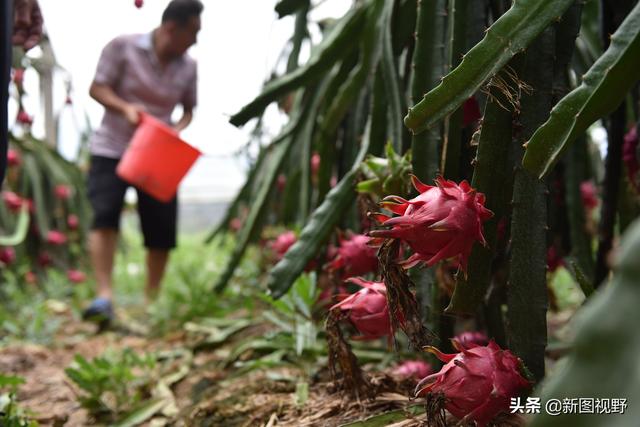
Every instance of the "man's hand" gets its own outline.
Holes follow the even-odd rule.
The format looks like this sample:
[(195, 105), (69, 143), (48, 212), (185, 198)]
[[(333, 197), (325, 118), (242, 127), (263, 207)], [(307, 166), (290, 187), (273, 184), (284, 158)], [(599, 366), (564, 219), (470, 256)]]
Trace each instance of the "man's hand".
[(13, 45), (22, 46), (25, 50), (29, 50), (38, 44), (41, 40), (43, 28), (43, 20), (39, 5), (37, 0), (15, 0), (14, 9), (14, 26), (12, 40)]
[(137, 104), (128, 103), (124, 106), (122, 110), (123, 114), (129, 123), (135, 126), (140, 122), (141, 117), (141, 113), (145, 112), (146, 110), (144, 106)]

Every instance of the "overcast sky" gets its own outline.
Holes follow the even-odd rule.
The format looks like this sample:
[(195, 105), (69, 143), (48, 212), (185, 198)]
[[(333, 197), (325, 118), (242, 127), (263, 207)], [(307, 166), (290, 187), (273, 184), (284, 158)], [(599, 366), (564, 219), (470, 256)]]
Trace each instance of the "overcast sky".
[[(293, 18), (278, 20), (274, 10), (275, 0), (204, 0), (205, 8), (202, 17), (202, 27), (197, 44), (189, 52), (199, 63), (198, 107), (193, 123), (182, 135), (185, 140), (198, 147), (207, 154), (196, 166), (183, 183), (182, 193), (201, 194), (224, 199), (231, 197), (244, 179), (243, 163), (232, 158), (231, 154), (247, 141), (247, 134), (250, 128), (238, 129), (228, 123), (228, 117), (258, 94), (265, 79), (293, 31)], [(46, 26), (58, 63), (71, 73), (73, 85), (74, 111), (77, 117), (85, 109), (94, 127), (99, 124), (103, 108), (89, 97), (88, 91), (102, 47), (116, 35), (150, 31), (159, 24), (160, 17), (169, 0), (145, 0), (142, 9), (134, 8), (134, 0), (40, 0)], [(312, 15), (312, 19), (330, 16), (341, 16), (351, 6), (351, 0), (326, 0)], [(71, 122), (63, 119), (63, 139), (72, 139), (70, 132), (64, 130)], [(63, 95), (59, 95), (56, 104), (64, 104)], [(28, 105), (37, 105), (37, 99), (31, 99)], [(70, 147), (76, 141), (64, 141)], [(279, 118), (274, 111), (275, 123)]]

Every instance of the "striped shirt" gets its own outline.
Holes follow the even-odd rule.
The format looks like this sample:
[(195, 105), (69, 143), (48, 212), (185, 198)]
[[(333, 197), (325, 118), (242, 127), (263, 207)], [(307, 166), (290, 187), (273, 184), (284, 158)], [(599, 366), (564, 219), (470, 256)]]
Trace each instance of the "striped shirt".
[[(94, 80), (98, 84), (109, 85), (119, 97), (128, 102), (143, 105), (150, 114), (171, 125), (171, 114), (179, 103), (186, 109), (194, 109), (197, 98), (196, 89), (197, 71), (196, 62), (186, 54), (172, 61), (162, 70), (152, 45), (152, 33), (119, 36), (108, 43), (101, 54)], [(100, 127), (91, 136), (90, 145), (91, 154), (112, 158), (120, 158), (126, 149), (135, 129), (121, 113), (106, 108)]]

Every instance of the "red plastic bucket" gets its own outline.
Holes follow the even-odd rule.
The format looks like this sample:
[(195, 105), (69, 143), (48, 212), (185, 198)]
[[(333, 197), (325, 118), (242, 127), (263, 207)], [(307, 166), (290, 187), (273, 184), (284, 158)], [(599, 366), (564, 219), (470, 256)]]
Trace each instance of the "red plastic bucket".
[(157, 119), (147, 114), (142, 114), (141, 120), (124, 155), (118, 164), (117, 173), (122, 179), (149, 194), (160, 201), (167, 202), (175, 196), (180, 182), (197, 159), (201, 155), (200, 151), (183, 141), (173, 129)]

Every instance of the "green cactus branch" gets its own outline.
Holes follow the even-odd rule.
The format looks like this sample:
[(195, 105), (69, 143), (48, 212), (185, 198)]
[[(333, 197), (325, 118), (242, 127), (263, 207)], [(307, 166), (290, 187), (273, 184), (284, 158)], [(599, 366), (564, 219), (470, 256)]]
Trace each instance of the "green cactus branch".
[(274, 298), (279, 298), (285, 294), (307, 265), (310, 260), (317, 255), (322, 246), (326, 241), (345, 211), (353, 201), (356, 195), (355, 189), (356, 177), (359, 172), (361, 162), (369, 151), (371, 138), (370, 137), (371, 122), (369, 122), (363, 138), (363, 143), (352, 168), (328, 194), (318, 208), (313, 212), (295, 244), (291, 246), (284, 256), (271, 271), (267, 283), (268, 288)]
[(287, 63), (286, 73), (290, 73), (298, 67), (299, 57), (303, 41), (309, 36), (307, 25), (308, 25), (307, 18), (310, 5), (309, 0), (305, 0), (298, 11), (296, 13), (294, 29), (294, 33), (291, 39), (292, 48)]
[(272, 152), (264, 173), (260, 187), (239, 235), (238, 240), (225, 269), (214, 285), (215, 292), (222, 292), (225, 288), (243, 257), (249, 242), (259, 228), (260, 220), (269, 205), (269, 195), (275, 184), (277, 176), (283, 165), (301, 127), (304, 128), (304, 121), (315, 120), (316, 114), (321, 98), (320, 94), (326, 89), (327, 81), (326, 78), (319, 87), (308, 88), (312, 95), (305, 99), (302, 93), (298, 94), (293, 106), (294, 115), (280, 135), (271, 145)]
[[(446, 118), (444, 123), (445, 135), (446, 135), (442, 150), (441, 170), (443, 175), (448, 179), (459, 180), (460, 172), (462, 141), (463, 111), (461, 106)], [(455, 67), (460, 63), (466, 47), (467, 37), (467, 17), (470, 4), (467, 0), (449, 0), (449, 48), (448, 69)]]
[(227, 209), (224, 216), (214, 230), (207, 235), (204, 241), (205, 245), (211, 243), (217, 235), (226, 230), (228, 230), (231, 219), (236, 215), (238, 215), (240, 204), (247, 201), (251, 195), (251, 191), (258, 175), (263, 170), (266, 150), (262, 148), (254, 164), (249, 171), (245, 182), (236, 196)]
[[(445, 61), (444, 50), (444, 37), (446, 25), (446, 0), (436, 0), (432, 1), (419, 1), (418, 6), (415, 47), (413, 54), (413, 70), (411, 84), (411, 93), (412, 103), (426, 92), (435, 86), (443, 74)], [(442, 139), (441, 130), (434, 128), (421, 135), (413, 135), (412, 139), (411, 148), (413, 155), (412, 160), (414, 174), (424, 182), (431, 182), (435, 177), (438, 169), (439, 145)]]
[(385, 7), (384, 13), (386, 22), (383, 29), (382, 40), (383, 45), (382, 49), (381, 64), (381, 69), (387, 95), (388, 108), (389, 138), (392, 142), (396, 151), (401, 152), (403, 127), (402, 120), (402, 95), (400, 89), (398, 74), (396, 69), (395, 60), (392, 43), (391, 26), (391, 21), (394, 2), (387, 1)]
[(640, 276), (640, 221), (636, 220), (622, 238), (612, 282), (599, 293), (595, 294), (575, 319), (573, 323), (576, 334), (570, 354), (564, 364), (564, 368), (557, 369), (554, 376), (544, 383), (539, 393), (543, 402), (556, 398), (563, 399), (584, 398), (603, 399), (626, 398), (628, 406), (624, 414), (601, 414), (571, 413), (553, 416), (543, 412), (532, 420), (531, 427), (561, 427), (570, 426), (593, 427), (626, 427), (636, 425), (640, 412), (640, 407), (632, 402), (640, 401), (640, 390), (633, 378), (637, 378), (640, 372), (637, 357), (640, 347), (640, 336), (637, 332), (637, 325), (640, 320), (640, 311), (636, 310), (640, 303), (640, 288), (637, 281)]
[(251, 119), (261, 114), (268, 105), (283, 96), (299, 87), (312, 84), (317, 81), (340, 60), (348, 55), (358, 44), (353, 42), (358, 39), (364, 27), (367, 4), (358, 6), (348, 12), (347, 16), (343, 17), (323, 40), (320, 45), (316, 47), (307, 63), (291, 72), (266, 84), (262, 93), (230, 118), (230, 123), (236, 126), (241, 126)]
[[(546, 320), (548, 304), (546, 275), (547, 271), (546, 260), (547, 248), (546, 244), (547, 220), (547, 194), (546, 185), (519, 165), (515, 172), (512, 203), (511, 248), (509, 279), (507, 290), (507, 336), (510, 349), (523, 360), (538, 382), (545, 376), (545, 351), (547, 340), (547, 325)], [(532, 92), (521, 97), (521, 112), (518, 119), (522, 129), (517, 138), (520, 143), (534, 132), (537, 127), (546, 120), (553, 103), (552, 85), (555, 50), (555, 31), (553, 27), (548, 27), (523, 55), (521, 71), (522, 79), (532, 86)], [(516, 147), (515, 159), (520, 159), (523, 153), (522, 147)]]
[(23, 242), (27, 235), (28, 230), (30, 221), (30, 215), (28, 209), (28, 207), (25, 203), (20, 210), (17, 221), (16, 227), (14, 231), (11, 235), (5, 236), (0, 236), (0, 246), (14, 246), (18, 245)]
[(548, 121), (540, 127), (526, 144), (527, 149), (523, 161), (524, 168), (540, 177), (546, 175), (568, 146), (596, 120), (612, 112), (622, 101), (628, 91), (640, 77), (640, 73), (628, 71), (640, 69), (640, 4), (637, 4), (617, 30), (611, 37), (611, 43), (609, 47), (584, 76), (581, 85), (572, 91), (555, 106)]
[(513, 56), (524, 49), (546, 28), (553, 22), (558, 19), (575, 0), (516, 0), (511, 8), (489, 28), (483, 40), (471, 49), (464, 57), (460, 65), (443, 78), (442, 83), (425, 95), (421, 101), (410, 109), (404, 120), (406, 126), (414, 133), (422, 132), (452, 112), (481, 87), (484, 82), (499, 71)]
[(509, 166), (509, 153), (512, 143), (512, 129), (513, 111), (506, 110), (502, 105), (509, 105), (497, 88), (493, 88), (485, 108), (479, 143), (475, 161), (475, 168), (471, 186), (486, 196), (486, 207), (494, 213), (494, 217), (484, 224), (484, 235), (487, 242), (487, 247), (475, 244), (469, 260), (467, 277), (459, 274), (456, 281), (456, 286), (450, 304), (446, 309), (446, 313), (465, 316), (473, 315), (483, 300), (491, 282), (491, 266), (497, 243), (497, 227), (500, 220), (506, 217), (508, 197), (511, 192), (511, 170)]
[(274, 8), (277, 13), (279, 19), (292, 14), (297, 13), (304, 9), (309, 9), (310, 5), (310, 0), (280, 0), (275, 6)]

